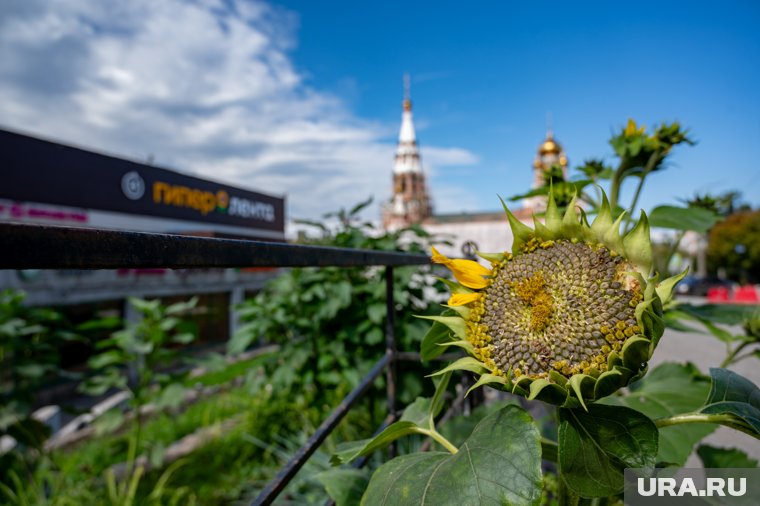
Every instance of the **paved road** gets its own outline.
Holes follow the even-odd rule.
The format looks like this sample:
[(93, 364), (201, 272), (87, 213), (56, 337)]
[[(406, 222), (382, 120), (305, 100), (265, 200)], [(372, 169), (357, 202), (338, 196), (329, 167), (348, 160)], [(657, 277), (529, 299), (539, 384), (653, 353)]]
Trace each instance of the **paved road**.
[[(726, 349), (723, 343), (711, 335), (696, 333), (685, 333), (673, 331), (668, 329), (660, 342), (650, 363), (650, 369), (660, 363), (668, 361), (684, 362), (689, 361), (693, 363), (702, 371), (707, 373), (710, 367), (715, 367), (719, 365), (726, 355)], [(705, 443), (718, 447), (733, 447), (740, 448), (754, 458), (760, 460), (760, 441), (742, 433), (721, 426), (718, 430), (705, 439)], [(755, 384), (760, 385), (760, 361), (754, 358), (749, 358), (730, 367), (734, 371), (752, 380)], [(693, 456), (686, 465), (695, 467), (701, 467), (700, 461)], [(737, 327), (732, 329), (737, 333), (741, 332), (741, 328)]]

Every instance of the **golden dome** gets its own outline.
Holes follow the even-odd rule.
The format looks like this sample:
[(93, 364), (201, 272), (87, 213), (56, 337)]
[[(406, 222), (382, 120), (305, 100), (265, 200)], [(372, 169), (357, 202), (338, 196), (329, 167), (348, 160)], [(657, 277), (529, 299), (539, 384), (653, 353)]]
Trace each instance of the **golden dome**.
[(561, 146), (555, 141), (551, 135), (548, 135), (546, 140), (541, 144), (538, 151), (540, 155), (554, 154), (559, 155), (562, 150)]

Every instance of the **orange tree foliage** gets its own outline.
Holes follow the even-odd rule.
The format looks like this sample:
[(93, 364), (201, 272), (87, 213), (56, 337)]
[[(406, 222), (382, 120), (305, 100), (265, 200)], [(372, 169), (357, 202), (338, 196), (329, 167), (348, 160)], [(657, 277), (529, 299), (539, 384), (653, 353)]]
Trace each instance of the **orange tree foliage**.
[(708, 262), (711, 272), (720, 268), (725, 268), (727, 276), (731, 279), (743, 282), (760, 282), (760, 210), (735, 213), (728, 216), (724, 221), (717, 224), (709, 231)]

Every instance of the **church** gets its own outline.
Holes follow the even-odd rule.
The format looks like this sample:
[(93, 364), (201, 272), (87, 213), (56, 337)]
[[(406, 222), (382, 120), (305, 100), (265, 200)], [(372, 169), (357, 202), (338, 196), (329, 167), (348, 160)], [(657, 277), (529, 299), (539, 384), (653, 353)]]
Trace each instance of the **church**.
[[(424, 230), (439, 238), (449, 240), (453, 245), (438, 247), (442, 254), (453, 257), (473, 258), (475, 251), (494, 252), (509, 250), (513, 239), (504, 211), (445, 214), (435, 214), (430, 193), (427, 186), (414, 126), (408, 80), (402, 105), (402, 119), (392, 176), (393, 192), (390, 200), (382, 206), (382, 223), (385, 230), (396, 230), (414, 224), (422, 226)], [(566, 179), (568, 159), (561, 145), (554, 137), (552, 131), (548, 128), (546, 137), (539, 146), (532, 168), (534, 174), (532, 188), (544, 186), (544, 175), (552, 166), (560, 166)], [(510, 206), (510, 210), (519, 220), (533, 226), (532, 215), (545, 209), (547, 198), (540, 196), (525, 199), (521, 208)]]

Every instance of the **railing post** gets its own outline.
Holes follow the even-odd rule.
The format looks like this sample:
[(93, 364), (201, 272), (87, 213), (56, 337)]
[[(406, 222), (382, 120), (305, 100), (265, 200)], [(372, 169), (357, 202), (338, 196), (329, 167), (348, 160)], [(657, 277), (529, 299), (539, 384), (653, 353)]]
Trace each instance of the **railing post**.
[(265, 487), (253, 501), (250, 506), (266, 506), (271, 505), (279, 494), (288, 484), (310, 457), (331, 433), (361, 396), (370, 389), (374, 381), (382, 374), (383, 370), (387, 370), (390, 360), (388, 356), (383, 356), (368, 373), (354, 390), (346, 396), (330, 415), (322, 423), (302, 447), (298, 449), (289, 461)]
[[(386, 266), (385, 272), (386, 290), (386, 354), (389, 358), (388, 365), (386, 371), (386, 387), (388, 411), (391, 422), (395, 420), (396, 416), (396, 359), (397, 353), (395, 333), (395, 304), (394, 297), (393, 266)], [(396, 451), (395, 444), (392, 443), (388, 448), (390, 458), (394, 458)]]

